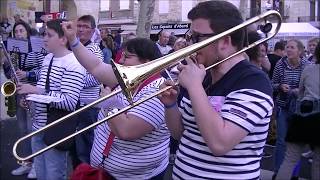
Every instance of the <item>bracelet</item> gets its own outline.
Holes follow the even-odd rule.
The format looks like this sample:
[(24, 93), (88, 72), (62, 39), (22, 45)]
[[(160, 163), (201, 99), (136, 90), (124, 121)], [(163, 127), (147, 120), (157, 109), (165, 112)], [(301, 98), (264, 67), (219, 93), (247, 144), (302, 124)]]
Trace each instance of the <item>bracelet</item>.
[(112, 110), (111, 108), (107, 114), (108, 116), (112, 116), (111, 115), (116, 113), (121, 110), (117, 108), (113, 108)]
[(71, 48), (74, 48), (78, 46), (80, 42), (79, 38), (76, 38), (76, 41), (71, 44)]
[(164, 105), (165, 108), (168, 109), (175, 107), (177, 104), (175, 101), (173, 104), (168, 105)]

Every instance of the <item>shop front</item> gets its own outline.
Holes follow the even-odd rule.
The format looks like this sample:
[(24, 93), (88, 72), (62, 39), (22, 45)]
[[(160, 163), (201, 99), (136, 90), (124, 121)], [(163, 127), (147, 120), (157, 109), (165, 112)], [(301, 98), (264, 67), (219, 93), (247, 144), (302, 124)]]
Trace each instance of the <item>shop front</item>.
[(184, 37), (187, 32), (188, 32), (190, 27), (190, 23), (173, 23), (171, 24), (155, 24), (151, 25), (150, 38), (155, 41), (159, 38), (158, 37), (159, 33), (163, 30), (167, 31), (171, 33), (171, 35), (176, 35), (174, 36), (180, 37), (180, 36)]

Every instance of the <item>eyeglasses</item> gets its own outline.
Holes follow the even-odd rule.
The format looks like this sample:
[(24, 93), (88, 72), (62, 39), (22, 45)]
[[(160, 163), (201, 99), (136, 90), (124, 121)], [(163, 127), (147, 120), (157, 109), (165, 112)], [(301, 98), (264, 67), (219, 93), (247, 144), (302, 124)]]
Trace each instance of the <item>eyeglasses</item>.
[(189, 43), (191, 41), (193, 43), (197, 43), (201, 41), (204, 39), (201, 40), (201, 38), (204, 38), (211, 37), (217, 35), (216, 33), (200, 34), (202, 33), (195, 33), (191, 34), (186, 34), (186, 39)]
[(137, 57), (138, 56), (134, 54), (130, 54), (124, 51), (122, 53), (122, 57), (125, 59), (133, 57)]

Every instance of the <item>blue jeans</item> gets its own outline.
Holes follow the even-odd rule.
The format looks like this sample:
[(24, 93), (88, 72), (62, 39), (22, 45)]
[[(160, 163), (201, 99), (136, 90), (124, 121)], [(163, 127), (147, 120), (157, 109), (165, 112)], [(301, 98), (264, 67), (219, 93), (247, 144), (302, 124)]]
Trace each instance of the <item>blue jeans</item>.
[(278, 106), (276, 111), (277, 113), (276, 120), (276, 124), (277, 128), (276, 133), (277, 138), (276, 141), (276, 145), (274, 154), (275, 160), (274, 168), (274, 172), (277, 173), (284, 159), (286, 150), (286, 144), (285, 140), (288, 128), (288, 121), (289, 115), (288, 111)]
[[(26, 109), (22, 108), (19, 104), (21, 99), (24, 98), (23, 95), (17, 95), (16, 98), (16, 115), (19, 131), (19, 137), (25, 136), (26, 135), (32, 131), (32, 119), (30, 115)], [(20, 152), (22, 156), (30, 155), (32, 151), (31, 148), (31, 142), (29, 137), (27, 140), (22, 143), (22, 151)], [(31, 106), (30, 108), (32, 108)]]
[[(76, 144), (76, 155), (78, 159), (82, 162), (85, 162), (90, 164), (90, 155), (94, 137), (94, 129), (91, 129), (81, 134), (76, 136), (75, 140)], [(78, 130), (82, 129), (88, 126), (97, 121), (97, 117), (100, 109), (96, 108), (91, 108), (87, 110), (82, 112), (77, 115), (78, 122), (77, 129)]]
[[(37, 180), (64, 180), (68, 179), (68, 153), (67, 151), (63, 151), (57, 150), (53, 148), (39, 155), (34, 158), (34, 165), (36, 172), (37, 176)], [(40, 133), (40, 134), (33, 136), (31, 140), (32, 148), (33, 152), (35, 152), (48, 146), (43, 142), (43, 133)]]

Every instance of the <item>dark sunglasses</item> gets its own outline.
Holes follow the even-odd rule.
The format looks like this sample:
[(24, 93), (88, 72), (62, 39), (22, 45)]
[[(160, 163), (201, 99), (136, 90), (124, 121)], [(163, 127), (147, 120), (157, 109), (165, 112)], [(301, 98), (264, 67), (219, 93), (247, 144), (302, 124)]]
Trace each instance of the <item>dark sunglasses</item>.
[(196, 43), (200, 42), (201, 37), (202, 38), (206, 38), (211, 37), (217, 35), (216, 33), (200, 34), (202, 33), (196, 33), (192, 34), (186, 34), (186, 39), (189, 43), (191, 41), (192, 43)]

